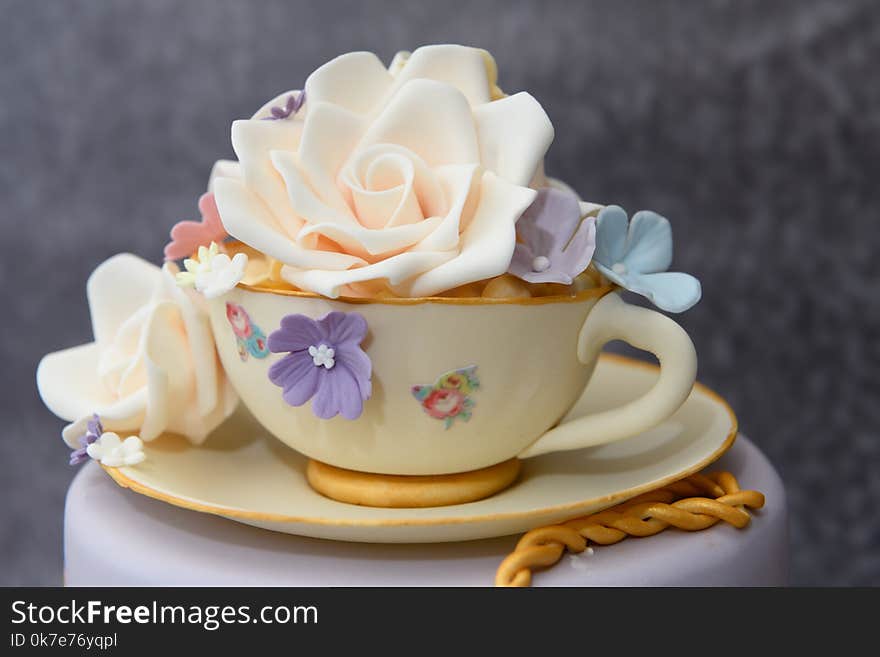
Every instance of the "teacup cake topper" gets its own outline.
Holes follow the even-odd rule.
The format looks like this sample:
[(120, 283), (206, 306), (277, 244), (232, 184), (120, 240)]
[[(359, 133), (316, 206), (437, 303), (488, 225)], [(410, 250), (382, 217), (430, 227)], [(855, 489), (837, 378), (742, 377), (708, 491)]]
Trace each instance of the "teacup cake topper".
[[(199, 445), (233, 412), (239, 396), (252, 415), (273, 435), (327, 467), (388, 475), (464, 475), (550, 451), (575, 449), (630, 437), (667, 419), (689, 395), (697, 363), (690, 338), (671, 319), (654, 311), (625, 304), (615, 292), (625, 289), (644, 295), (665, 311), (681, 312), (699, 300), (699, 283), (689, 275), (670, 272), (672, 245), (669, 221), (650, 211), (637, 212), (630, 222), (621, 208), (587, 203), (563, 183), (546, 177), (543, 161), (555, 131), (540, 102), (524, 90), (507, 94), (498, 87), (496, 62), (485, 50), (455, 45), (436, 45), (398, 54), (387, 68), (373, 53), (355, 52), (336, 57), (261, 106), (252, 117), (232, 123), (232, 145), (238, 161), (217, 161), (198, 204), (202, 219), (174, 225), (162, 269), (130, 255), (115, 256), (97, 268), (87, 286), (95, 343), (45, 356), (38, 371), (39, 390), (49, 408), (71, 423), (63, 434), (73, 451), (72, 462), (99, 457), (105, 466), (133, 464), (144, 456), (142, 446), (166, 433), (180, 434)], [(568, 421), (561, 421), (590, 380), (603, 344), (620, 338), (654, 353), (662, 363), (660, 382), (634, 402)], [(519, 466), (503, 467), (496, 486), (510, 485)], [(476, 486), (486, 496), (495, 489)]]

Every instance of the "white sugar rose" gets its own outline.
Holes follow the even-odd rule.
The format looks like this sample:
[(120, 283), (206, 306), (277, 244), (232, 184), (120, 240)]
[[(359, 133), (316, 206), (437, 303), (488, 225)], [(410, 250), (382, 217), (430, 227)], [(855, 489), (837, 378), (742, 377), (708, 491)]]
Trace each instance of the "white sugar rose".
[(360, 52), (343, 55), (318, 68), (306, 81), (304, 103), (300, 104), (299, 91), (287, 92), (266, 105), (252, 119), (234, 122), (231, 139), (240, 163), (217, 167), (212, 184), (223, 225), (232, 236), (283, 263), (282, 276), (297, 287), (333, 298), (341, 294), (366, 294), (385, 283), (400, 296), (428, 296), (506, 272), (515, 246), (515, 222), (534, 199), (533, 180), (543, 179), (542, 160), (553, 138), (553, 127), (539, 103), (524, 91), (504, 98), (495, 85), (495, 63), (487, 52), (466, 46), (429, 46), (397, 57), (388, 70), (373, 53)]
[(177, 268), (169, 263), (162, 269), (130, 254), (119, 254), (102, 263), (89, 278), (87, 292), (95, 339), (92, 343), (49, 354), (42, 359), (37, 372), (37, 384), (42, 399), (53, 413), (72, 423), (62, 434), (70, 447), (77, 447), (85, 419), (97, 413), (105, 430), (117, 432), (137, 432), (144, 441), (152, 440), (164, 432), (174, 432), (198, 444), (235, 409), (237, 398), (220, 365), (208, 319), (195, 294), (178, 288), (174, 279)]

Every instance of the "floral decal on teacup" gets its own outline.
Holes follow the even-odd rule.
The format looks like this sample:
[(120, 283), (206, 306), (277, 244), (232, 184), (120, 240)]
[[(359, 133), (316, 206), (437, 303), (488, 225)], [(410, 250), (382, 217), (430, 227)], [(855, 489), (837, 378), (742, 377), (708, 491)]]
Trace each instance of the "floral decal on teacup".
[(249, 354), (258, 359), (266, 358), (270, 353), (267, 346), (266, 337), (262, 330), (255, 324), (242, 306), (227, 301), (226, 306), (226, 316), (235, 336), (239, 355), (242, 362), (248, 361)]
[(467, 367), (450, 371), (440, 376), (434, 384), (416, 385), (411, 388), (412, 394), (421, 404), (423, 410), (431, 417), (443, 421), (446, 429), (451, 427), (455, 419), (466, 421), (470, 419), (475, 402), (469, 395), (481, 387), (476, 374), (477, 365)]

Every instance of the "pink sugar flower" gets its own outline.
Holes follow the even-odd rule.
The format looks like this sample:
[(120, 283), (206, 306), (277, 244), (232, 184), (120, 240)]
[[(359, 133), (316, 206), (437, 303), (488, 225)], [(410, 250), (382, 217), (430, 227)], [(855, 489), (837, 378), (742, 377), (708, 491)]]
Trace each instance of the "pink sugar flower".
[(196, 221), (181, 221), (174, 225), (170, 233), (171, 241), (165, 246), (164, 255), (166, 260), (177, 260), (189, 257), (201, 246), (208, 246), (213, 242), (221, 243), (228, 235), (222, 223), (213, 192), (204, 193), (199, 199), (198, 205), (202, 218), (200, 222)]

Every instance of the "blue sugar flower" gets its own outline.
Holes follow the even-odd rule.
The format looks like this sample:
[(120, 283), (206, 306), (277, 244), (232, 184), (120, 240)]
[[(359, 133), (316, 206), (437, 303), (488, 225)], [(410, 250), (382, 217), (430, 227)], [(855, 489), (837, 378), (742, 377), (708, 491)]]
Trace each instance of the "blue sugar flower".
[(701, 296), (701, 286), (696, 277), (683, 273), (666, 271), (672, 262), (672, 234), (668, 220), (654, 212), (648, 211), (637, 212), (629, 223), (625, 211), (618, 206), (607, 206), (599, 214), (597, 220), (597, 244), (593, 258), (596, 268), (608, 279), (626, 289), (646, 297), (659, 308), (674, 313), (683, 312), (697, 303)]

